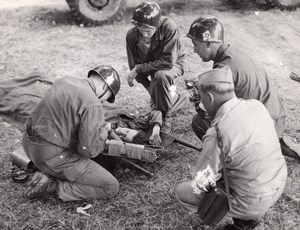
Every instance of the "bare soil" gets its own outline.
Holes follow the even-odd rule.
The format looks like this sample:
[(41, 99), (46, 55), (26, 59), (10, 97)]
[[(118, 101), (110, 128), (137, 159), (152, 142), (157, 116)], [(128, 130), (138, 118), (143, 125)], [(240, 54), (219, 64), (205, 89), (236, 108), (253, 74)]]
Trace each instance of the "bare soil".
[[(13, 183), (9, 177), (11, 164), (8, 154), (21, 145), (22, 130), (12, 124), (0, 115), (0, 191), (0, 229), (207, 229), (196, 216), (190, 216), (181, 210), (170, 194), (176, 183), (190, 178), (188, 164), (193, 165), (197, 157), (197, 151), (175, 144), (167, 149), (167, 153), (154, 163), (141, 165), (156, 174), (156, 178), (150, 179), (132, 170), (119, 178), (121, 189), (116, 199), (63, 203), (57, 199), (30, 201), (23, 197), (24, 185)], [(123, 20), (117, 23), (100, 27), (84, 27), (75, 25), (64, 0), (22, 1), (13, 0), (1, 4), (0, 11), (0, 80), (23, 77), (34, 70), (39, 70), (53, 80), (66, 75), (84, 77), (90, 69), (101, 64), (111, 64), (122, 75), (122, 88), (116, 100), (117, 104), (137, 114), (149, 107), (149, 97), (141, 85), (136, 84), (133, 88), (129, 88), (126, 81), (128, 69), (125, 46), (125, 34), (131, 26), (130, 19), (133, 8), (139, 1), (133, 0), (128, 1), (128, 9)], [(300, 83), (292, 80), (289, 76), (291, 71), (300, 73), (300, 9), (292, 12), (281, 11), (276, 9), (263, 10), (251, 3), (236, 7), (227, 5), (226, 1), (216, 0), (212, 1), (204, 0), (171, 1), (159, 0), (158, 2), (166, 14), (178, 24), (189, 62), (185, 78), (193, 77), (211, 68), (212, 63), (203, 63), (193, 51), (191, 41), (185, 37), (191, 22), (199, 16), (206, 14), (217, 15), (224, 23), (226, 40), (239, 46), (264, 65), (277, 87), (288, 109), (288, 114), (285, 132), (300, 144), (300, 97), (299, 99)], [(300, 175), (299, 162), (287, 158), (289, 177), (284, 195), (268, 213), (257, 229), (299, 229), (300, 201), (300, 188), (299, 181)], [(192, 132), (190, 124), (195, 111), (191, 103), (186, 110), (181, 112), (174, 118), (173, 127), (177, 136), (198, 145), (202, 144)], [(91, 217), (81, 216), (75, 212), (77, 206), (83, 206), (90, 203), (94, 206), (89, 212)], [(184, 90), (184, 78), (178, 80), (179, 90)], [(231, 220), (227, 219), (222, 222), (221, 226)]]

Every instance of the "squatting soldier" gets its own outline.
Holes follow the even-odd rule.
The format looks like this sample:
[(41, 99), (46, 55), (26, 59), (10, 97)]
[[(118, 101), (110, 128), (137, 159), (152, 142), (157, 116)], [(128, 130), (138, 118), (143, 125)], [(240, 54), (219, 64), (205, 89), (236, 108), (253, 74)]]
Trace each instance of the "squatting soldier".
[(126, 38), (127, 54), (130, 71), (127, 78), (129, 86), (133, 86), (134, 79), (143, 85), (149, 93), (153, 104), (154, 108), (162, 112), (163, 124), (162, 131), (167, 132), (171, 131), (170, 114), (170, 109), (186, 96), (174, 92), (174, 79), (183, 75), (184, 71), (184, 56), (179, 38), (179, 32), (175, 23), (169, 18), (161, 16), (161, 9), (157, 3), (148, 1), (139, 4), (136, 8), (131, 21), (135, 26), (128, 31)]

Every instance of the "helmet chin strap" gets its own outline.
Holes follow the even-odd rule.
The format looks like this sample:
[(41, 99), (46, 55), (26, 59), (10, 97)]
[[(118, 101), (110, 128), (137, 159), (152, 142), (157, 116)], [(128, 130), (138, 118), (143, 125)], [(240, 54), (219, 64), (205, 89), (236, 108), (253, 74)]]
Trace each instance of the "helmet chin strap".
[(100, 99), (110, 90), (108, 89), (110, 88), (106, 87), (102, 94), (97, 98)]

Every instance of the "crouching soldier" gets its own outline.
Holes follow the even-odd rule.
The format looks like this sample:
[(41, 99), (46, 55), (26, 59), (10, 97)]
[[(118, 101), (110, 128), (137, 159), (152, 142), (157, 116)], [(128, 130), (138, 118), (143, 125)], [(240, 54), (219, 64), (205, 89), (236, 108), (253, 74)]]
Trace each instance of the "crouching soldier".
[(129, 86), (133, 86), (134, 80), (142, 84), (149, 93), (153, 104), (151, 107), (161, 112), (163, 120), (162, 131), (167, 133), (171, 131), (170, 110), (177, 106), (184, 106), (188, 103), (187, 98), (184, 94), (179, 95), (175, 90), (174, 79), (183, 75), (184, 71), (184, 53), (181, 46), (179, 32), (175, 23), (169, 18), (161, 16), (161, 9), (157, 3), (148, 1), (140, 3), (136, 8), (131, 21), (135, 26), (128, 31), (126, 38), (127, 55), (129, 67), (131, 71), (128, 75), (127, 79)]
[[(260, 101), (253, 99), (245, 100), (237, 98), (234, 91), (234, 87), (231, 70), (226, 66), (219, 69), (214, 69), (200, 75), (197, 85), (204, 107), (209, 115), (213, 118), (212, 125), (207, 131), (202, 140), (203, 144), (203, 150), (198, 156), (195, 173), (204, 170), (209, 166), (217, 176), (217, 178), (224, 177), (222, 168), (226, 167), (229, 188), (237, 194), (234, 198), (231, 198), (232, 209), (230, 209), (228, 215), (233, 218), (234, 224), (226, 226), (225, 229), (253, 229), (259, 222), (267, 211), (280, 197), (284, 189), (287, 176), (287, 170), (285, 161), (281, 151), (280, 144), (276, 132), (272, 118), (265, 107)], [(179, 184), (175, 188), (175, 196), (179, 204), (187, 210), (195, 214), (205, 198), (205, 191), (195, 192), (193, 180)], [(217, 138), (221, 136), (222, 145), (219, 145)], [(224, 165), (222, 165), (221, 154), (224, 158)], [(223, 152), (219, 148), (223, 145)]]
[(120, 79), (118, 73), (110, 66), (106, 65), (102, 65), (88, 72), (88, 78), (84, 79), (71, 77), (64, 77), (55, 81), (53, 85), (47, 92), (30, 116), (26, 123), (26, 130), (23, 135), (23, 147), (27, 155), (41, 172), (36, 172), (30, 181), (24, 195), (31, 199), (37, 197), (46, 197), (49, 195), (57, 195), (61, 200), (66, 201), (89, 199), (107, 198), (115, 196), (119, 190), (119, 184), (117, 180), (113, 175), (100, 165), (90, 159), (93, 158), (104, 151), (106, 141), (111, 128), (110, 124), (104, 122), (104, 111), (102, 103), (106, 101), (113, 103), (120, 88)]

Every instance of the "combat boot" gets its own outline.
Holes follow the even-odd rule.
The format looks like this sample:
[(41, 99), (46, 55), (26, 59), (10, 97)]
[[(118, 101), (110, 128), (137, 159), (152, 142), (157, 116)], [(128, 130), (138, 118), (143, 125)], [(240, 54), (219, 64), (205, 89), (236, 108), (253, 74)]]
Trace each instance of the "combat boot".
[(292, 158), (296, 158), (294, 159), (300, 160), (300, 149), (299, 145), (298, 145), (292, 141), (290, 137), (286, 136), (285, 136), (281, 138), (279, 138), (282, 152), (283, 155)]
[(250, 230), (255, 229), (255, 227), (259, 224), (260, 220), (259, 219), (253, 220), (245, 220), (233, 218), (234, 224), (225, 225), (224, 230)]
[(41, 172), (36, 172), (31, 179), (27, 184), (27, 188), (24, 193), (26, 197), (30, 198), (28, 199), (33, 199), (37, 197), (46, 198), (52, 195), (56, 195), (56, 193), (58, 185), (57, 181), (48, 176)]

